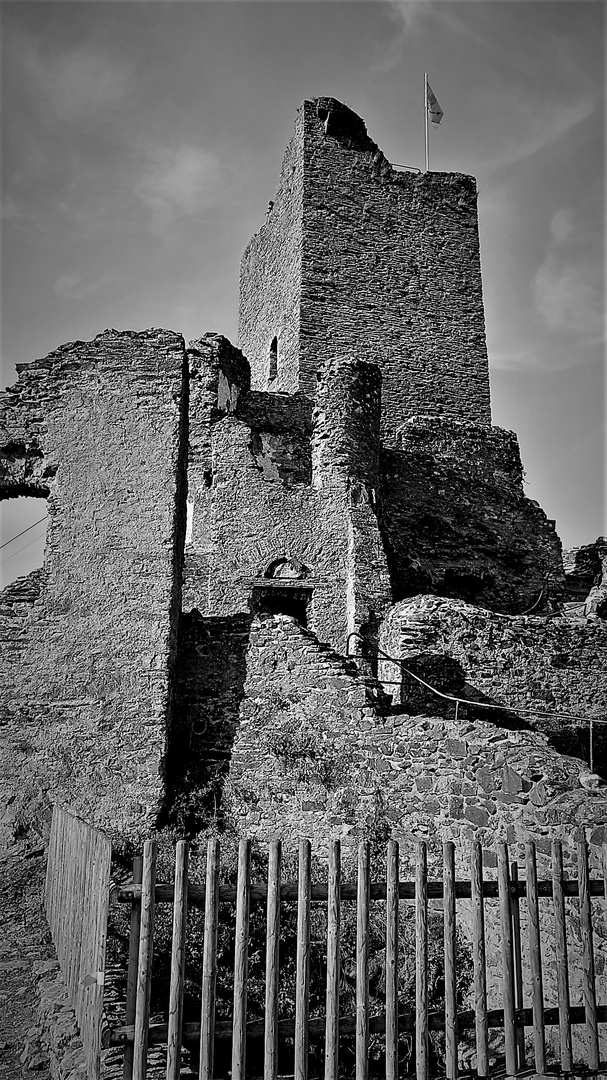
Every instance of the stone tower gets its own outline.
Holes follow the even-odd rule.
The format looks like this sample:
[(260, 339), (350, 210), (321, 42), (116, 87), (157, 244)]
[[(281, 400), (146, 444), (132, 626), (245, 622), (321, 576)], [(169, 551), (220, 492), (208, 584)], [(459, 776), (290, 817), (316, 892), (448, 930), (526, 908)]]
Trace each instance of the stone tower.
[(367, 133), (363, 120), (334, 98), (306, 99), (298, 113), (294, 134), (285, 156), (278, 191), (264, 224), (246, 248), (241, 264), (239, 344), (251, 364), (253, 389), (315, 395), (317, 374), (327, 360), (349, 356), (355, 341), (357, 358), (378, 364), (383, 376), (382, 441), (392, 443), (396, 429), (411, 415), (428, 414), (491, 424), (489, 382), (480, 267), (475, 180), (460, 174), (402, 172), (392, 167)]

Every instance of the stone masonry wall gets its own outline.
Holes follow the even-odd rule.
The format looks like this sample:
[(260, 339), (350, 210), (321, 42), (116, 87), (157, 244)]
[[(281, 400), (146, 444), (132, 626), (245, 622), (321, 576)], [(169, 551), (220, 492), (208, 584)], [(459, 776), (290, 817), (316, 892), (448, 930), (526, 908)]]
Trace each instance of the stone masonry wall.
[(179, 661), (176, 674), (175, 717), (167, 768), (169, 820), (180, 832), (191, 832), (218, 814), (221, 804), (221, 788), (229, 763), (233, 741), (239, 725), (239, 714), (246, 674), (246, 660), (252, 616), (248, 614), (205, 618), (196, 610), (184, 614), (181, 619), (179, 641)]
[(516, 437), (511, 432), (462, 421), (419, 417), (410, 420), (398, 430), (398, 447), (382, 451), (380, 524), (388, 559), (395, 599), (424, 592), (456, 597), (508, 613), (519, 613), (536, 604), (548, 576), (550, 597), (560, 599), (564, 586), (560, 544), (553, 521), (548, 520), (537, 503), (523, 495), (522, 468)]
[[(537, 844), (539, 878), (550, 877), (551, 840), (562, 839), (568, 874), (575, 874), (576, 841), (583, 834), (590, 843), (591, 873), (601, 876), (601, 849), (607, 818), (606, 788), (587, 790), (588, 768), (582, 761), (555, 753), (545, 736), (532, 731), (508, 731), (484, 721), (389, 713), (374, 680), (365, 680), (349, 662), (324, 648), (286, 616), (252, 622), (240, 726), (234, 745), (224, 803), (238, 832), (264, 842), (279, 836), (291, 850), (299, 837), (308, 836), (321, 857), (330, 838), (341, 838), (344, 852), (352, 854), (362, 836), (383, 844), (390, 838), (401, 840), (404, 868), (413, 857), (412, 843), (421, 838), (429, 844), (430, 876), (441, 874), (443, 839), (455, 841), (458, 876), (469, 877), (470, 843), (481, 841), (486, 877), (496, 875), (496, 843), (507, 840), (512, 858), (524, 866), (524, 843), (531, 839)], [(499, 914), (496, 902), (486, 902), (489, 1006), (499, 1008), (501, 979)], [(549, 905), (541, 905), (546, 1006), (556, 1004), (554, 936)], [(607, 989), (607, 925), (600, 905), (594, 905), (594, 917), (598, 1000), (605, 1000)], [(582, 1001), (579, 924), (575, 905), (569, 905), (568, 928), (572, 1001)], [(462, 930), (467, 931), (466, 905), (458, 905)], [(583, 1056), (583, 1038), (575, 1052)]]
[(607, 797), (602, 786), (588, 790), (589, 768), (583, 761), (556, 753), (544, 734), (527, 730), (511, 731), (486, 721), (394, 713), (376, 681), (361, 674), (354, 662), (339, 656), (287, 616), (266, 616), (251, 623), (240, 724), (233, 746), (229, 785), (232, 815), (251, 836), (309, 836), (320, 851), (330, 837), (353, 838), (382, 831), (407, 840), (423, 838), (435, 846), (447, 838), (461, 844), (476, 838), (482, 842), (487, 867), (496, 866), (494, 850), (497, 840), (519, 843), (530, 837), (538, 840), (542, 856), (549, 853), (548, 837), (570, 839), (576, 828), (584, 826), (593, 844), (600, 844), (607, 815)]
[[(203, 616), (228, 616), (252, 611), (253, 589), (268, 586), (269, 567), (280, 558), (293, 560), (302, 567), (309, 592), (308, 623), (319, 637), (345, 652), (347, 632), (366, 626), (374, 627), (391, 602), (389, 578), (376, 516), (377, 458), (379, 418), (379, 372), (366, 363), (346, 360), (332, 362), (323, 372), (318, 407), (311, 417), (310, 404), (301, 394), (293, 397), (252, 391), (239, 399), (236, 413), (217, 417), (210, 427), (211, 463), (207, 481), (189, 492), (194, 501), (191, 533), (186, 547), (184, 610), (198, 609)], [(200, 460), (194, 447), (189, 477), (200, 475)], [(368, 434), (367, 443), (358, 437), (362, 422)], [(192, 425), (200, 425), (200, 418), (192, 415)]]
[[(259, 232), (252, 238), (243, 254), (241, 263), (238, 343), (251, 364), (253, 389), (295, 392), (299, 389), (299, 334), (302, 244), (303, 178), (303, 161), (300, 150), (302, 138), (303, 117), (299, 115), (295, 130), (283, 161), (278, 191)], [(273, 338), (277, 338), (277, 377), (270, 381), (270, 348)]]
[[(588, 757), (589, 743), (588, 723), (533, 714), (535, 708), (541, 713), (563, 713), (581, 717), (596, 717), (594, 768), (607, 775), (607, 741), (601, 719), (607, 720), (607, 626), (600, 620), (569, 620), (565, 618), (530, 616), (509, 619), (460, 601), (431, 596), (418, 596), (394, 605), (386, 615), (380, 631), (380, 647), (391, 656), (404, 659), (405, 666), (436, 686), (442, 666), (448, 672), (445, 684), (438, 688), (472, 700), (500, 703), (531, 712), (524, 722), (549, 735), (560, 749)], [(412, 710), (433, 697), (408, 678), (401, 700)], [(380, 679), (399, 679), (399, 665), (380, 661)], [(495, 723), (512, 722), (515, 718), (496, 713)]]
[[(189, 416), (187, 478), (187, 523), (186, 541), (189, 545), (184, 557), (182, 601), (186, 610), (190, 608), (190, 593), (196, 595), (204, 588), (211, 572), (212, 552), (211, 536), (200, 534), (198, 527), (202, 510), (206, 508), (213, 479), (212, 446), (212, 426), (218, 419), (235, 412), (240, 397), (248, 392), (250, 385), (250, 368), (242, 354), (220, 335), (206, 334), (203, 338), (190, 342), (188, 346), (189, 392)], [(194, 522), (197, 528), (194, 544)]]
[[(384, 380), (383, 411), (384, 437), (391, 440), (398, 425), (411, 414), (454, 415), (490, 424), (489, 384), (481, 286), (475, 181), (459, 174), (414, 174), (395, 171), (366, 132), (362, 119), (333, 98), (305, 100), (297, 116), (295, 132), (285, 159), (279, 190), (265, 225), (249, 245), (242, 264), (239, 344), (252, 363), (255, 387), (264, 385), (259, 372), (266, 370), (268, 346), (279, 321), (284, 320), (277, 346), (289, 371), (288, 382), (279, 377), (278, 389), (299, 389), (314, 396), (317, 372), (328, 358), (348, 355), (355, 341), (357, 358), (379, 364)], [(291, 286), (295, 224), (302, 230), (302, 249), (297, 248), (297, 274), (301, 273), (301, 294)]]
[[(5, 718), (28, 746), (28, 768), (20, 798), (27, 800), (34, 791), (67, 805), (90, 821), (118, 829), (150, 828), (162, 797), (163, 758), (170, 713), (180, 594), (180, 563), (184, 531), (187, 394), (184, 341), (169, 331), (152, 330), (141, 333), (107, 331), (91, 342), (73, 342), (31, 365), (21, 365), (18, 383), (0, 396), (0, 495), (40, 493), (40, 476), (48, 490), (49, 524), (44, 571), (38, 598), (20, 605), (10, 593), (1, 616), (19, 625), (8, 662), (10, 667), (4, 700)], [(38, 470), (32, 481), (31, 461)]]

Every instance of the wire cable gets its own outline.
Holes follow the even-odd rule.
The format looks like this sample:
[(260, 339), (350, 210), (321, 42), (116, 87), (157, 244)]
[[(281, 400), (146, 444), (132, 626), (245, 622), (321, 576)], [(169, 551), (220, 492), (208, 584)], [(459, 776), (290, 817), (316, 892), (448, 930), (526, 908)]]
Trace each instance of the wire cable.
[(46, 520), (46, 515), (25, 529), (20, 532), (10, 539), (1, 544), (0, 545), (0, 549), (8, 545), (32, 529), (37, 525)]
[(18, 549), (12, 554), (8, 556), (0, 562), (0, 566), (2, 566), (32, 545), (41, 539), (42, 534), (39, 536), (35, 537), (30, 541)]
[[(516, 706), (499, 705), (475, 701), (469, 698), (466, 699), (443, 693), (414, 673), (403, 666), (403, 659), (393, 657), (377, 647), (376, 656), (401, 665), (401, 670), (438, 696), (445, 700), (463, 704), (469, 707), (475, 707), (479, 709), (493, 709), (525, 716), (541, 716), (549, 718), (558, 718), (574, 720), (586, 723), (599, 723), (607, 724), (607, 720), (596, 716), (582, 716), (560, 712), (537, 709), (522, 709)], [(354, 637), (366, 644), (365, 640), (359, 633), (353, 632), (348, 635), (346, 647), (346, 655), (353, 658), (369, 659), (361, 654), (352, 654), (349, 650), (350, 639)]]

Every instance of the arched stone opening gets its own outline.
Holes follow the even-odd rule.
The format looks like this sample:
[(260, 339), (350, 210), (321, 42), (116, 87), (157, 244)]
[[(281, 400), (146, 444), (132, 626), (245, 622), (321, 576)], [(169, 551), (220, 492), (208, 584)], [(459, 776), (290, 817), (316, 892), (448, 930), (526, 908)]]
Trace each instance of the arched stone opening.
[(312, 586), (308, 580), (311, 574), (311, 569), (295, 558), (281, 555), (268, 563), (261, 578), (254, 583), (250, 603), (251, 609), (254, 614), (266, 613), (275, 615), (282, 614), (290, 616), (303, 626), (307, 627), (309, 610), (312, 594)]

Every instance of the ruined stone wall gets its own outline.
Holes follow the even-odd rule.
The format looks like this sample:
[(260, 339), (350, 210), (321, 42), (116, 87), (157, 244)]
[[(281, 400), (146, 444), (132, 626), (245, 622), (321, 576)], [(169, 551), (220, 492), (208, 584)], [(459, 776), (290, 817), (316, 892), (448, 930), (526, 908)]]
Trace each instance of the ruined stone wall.
[[(251, 612), (254, 589), (268, 585), (269, 567), (280, 558), (293, 560), (302, 567), (302, 586), (309, 591), (308, 623), (322, 639), (345, 651), (347, 633), (364, 625), (375, 626), (391, 601), (390, 584), (375, 512), (379, 415), (379, 383), (377, 370), (364, 363), (346, 360), (327, 365), (320, 387), (319, 406), (312, 418), (309, 401), (302, 395), (287, 396), (253, 391), (240, 397), (235, 413), (217, 418), (208, 429), (211, 441), (210, 481), (189, 490), (194, 499), (191, 536), (186, 547), (184, 610), (198, 609), (203, 615), (222, 616)], [(193, 447), (190, 475), (199, 473), (198, 457)], [(366, 442), (359, 438), (361, 423), (367, 431)], [(274, 582), (275, 586), (287, 588), (288, 583)], [(193, 414), (192, 426), (200, 424)]]
[[(299, 389), (299, 344), (303, 195), (303, 160), (301, 152), (303, 117), (299, 114), (292, 140), (285, 154), (277, 193), (260, 231), (252, 238), (243, 254), (241, 263), (238, 343), (251, 364), (253, 389), (295, 392)], [(270, 349), (273, 338), (277, 338), (277, 378), (270, 379)]]
[(167, 821), (182, 834), (194, 832), (211, 819), (216, 819), (221, 809), (221, 792), (239, 722), (239, 711), (243, 696), (251, 614), (240, 614), (224, 617), (204, 617), (196, 610), (184, 613), (180, 621), (179, 658), (176, 672), (175, 707), (167, 766)]
[(579, 601), (584, 602), (593, 586), (600, 585), (603, 571), (603, 560), (607, 555), (607, 538), (599, 537), (595, 543), (563, 550), (563, 564), (566, 582), (566, 597), (572, 602)]
[(512, 432), (451, 419), (433, 419), (417, 417), (403, 425), (398, 434), (398, 447), (383, 450), (381, 462), (381, 529), (387, 553), (395, 599), (424, 592), (454, 597), (508, 613), (519, 613), (536, 604), (548, 575), (549, 596), (559, 600), (564, 588), (560, 543), (553, 521), (548, 520), (538, 504), (524, 496), (522, 467), (516, 438)]
[(243, 355), (220, 335), (208, 334), (188, 344), (189, 422), (187, 461), (187, 526), (186, 537), (187, 549), (184, 556), (183, 585), (183, 604), (186, 610), (195, 605), (190, 600), (190, 593), (198, 596), (201, 589), (205, 589), (212, 567), (213, 552), (211, 531), (202, 532), (199, 526), (207, 508), (213, 477), (212, 446), (212, 425), (223, 416), (232, 414), (237, 407), (239, 398), (250, 389), (250, 369)]
[[(347, 661), (324, 648), (290, 619), (276, 618), (252, 623), (239, 731), (234, 744), (224, 803), (238, 832), (265, 842), (279, 835), (291, 851), (301, 836), (309, 836), (317, 853), (325, 856), (328, 839), (341, 838), (343, 853), (352, 855), (363, 836), (383, 846), (390, 837), (401, 841), (403, 871), (410, 881), (414, 841), (422, 839), (428, 842), (431, 877), (442, 873), (442, 841), (455, 841), (457, 875), (469, 879), (471, 841), (481, 841), (486, 877), (496, 876), (496, 843), (506, 841), (524, 876), (524, 844), (531, 839), (537, 844), (539, 878), (550, 878), (551, 841), (562, 839), (567, 873), (574, 875), (577, 838), (584, 834), (590, 845), (591, 873), (602, 876), (601, 851), (607, 817), (607, 789), (587, 790), (588, 768), (582, 761), (556, 753), (545, 736), (531, 731), (507, 731), (492, 723), (422, 715), (390, 714), (373, 680), (365, 680)], [(490, 1007), (500, 1007), (502, 982), (498, 902), (488, 900), (485, 913)], [(549, 903), (541, 903), (545, 1005), (557, 1004), (553, 928)], [(571, 995), (574, 1002), (582, 1001), (579, 919), (575, 903), (568, 903)], [(602, 1001), (607, 991), (607, 926), (599, 904), (594, 906), (597, 993)], [(460, 927), (469, 932), (465, 905), (457, 904)], [(583, 1060), (583, 1036), (575, 1048), (577, 1058)]]
[[(607, 764), (605, 727), (597, 722), (607, 717), (607, 626), (600, 620), (570, 620), (559, 617), (529, 616), (505, 619), (489, 611), (454, 600), (430, 596), (419, 596), (396, 604), (386, 615), (380, 630), (380, 648), (395, 658), (403, 658), (406, 667), (444, 691), (481, 702), (503, 703), (514, 709), (528, 710), (530, 715), (521, 721), (547, 734), (560, 749), (582, 755), (587, 759), (589, 752), (588, 723), (549, 716), (560, 712), (580, 717), (596, 716), (594, 768), (605, 774)], [(405, 676), (401, 701), (413, 710), (433, 696)], [(380, 679), (399, 679), (399, 665), (380, 661)], [(513, 724), (515, 716), (496, 712), (495, 724)], [(441, 681), (441, 668), (446, 676)]]
[(607, 814), (605, 788), (586, 789), (590, 771), (584, 761), (556, 753), (545, 734), (527, 730), (509, 731), (492, 722), (392, 712), (376, 681), (361, 675), (356, 665), (319, 644), (315, 637), (284, 615), (252, 621), (239, 729), (234, 742), (229, 782), (232, 813), (250, 835), (310, 836), (320, 851), (329, 838), (375, 835), (378, 827), (403, 840), (426, 839), (435, 847), (447, 838), (461, 844), (476, 838), (483, 843), (485, 866), (495, 866), (495, 843), (500, 840), (516, 843), (535, 838), (542, 856), (548, 856), (551, 837), (570, 841), (577, 827), (585, 827), (594, 846), (601, 843)]
[(163, 755), (170, 712), (180, 594), (180, 563), (184, 531), (187, 394), (184, 341), (177, 334), (154, 329), (140, 334), (107, 331), (91, 342), (68, 343), (43, 360), (21, 366), (19, 381), (0, 397), (1, 495), (40, 493), (41, 484), (48, 489), (49, 525), (44, 571), (38, 598), (21, 606), (19, 632), (4, 701), (5, 717), (31, 748), (27, 782), (93, 822), (117, 828), (150, 827), (162, 796)]
[[(383, 409), (384, 437), (391, 440), (399, 423), (415, 413), (448, 414), (490, 424), (489, 384), (481, 286), (475, 181), (459, 174), (414, 174), (395, 171), (368, 136), (362, 119), (331, 97), (305, 101), (298, 114), (293, 140), (287, 153), (279, 191), (266, 223), (249, 247), (242, 262), (240, 346), (251, 361), (254, 372), (265, 370), (267, 349), (279, 316), (291, 330), (280, 352), (288, 358), (290, 382), (279, 381), (279, 389), (299, 389), (313, 396), (316, 389), (316, 373), (328, 358), (349, 355), (355, 342), (357, 358), (380, 364), (384, 382)], [(294, 219), (303, 231), (303, 253), (297, 252), (297, 274), (301, 273), (301, 295), (288, 286), (288, 300), (279, 295), (292, 274)], [(292, 207), (285, 228), (286, 206)], [(253, 385), (264, 385), (256, 373)]]

